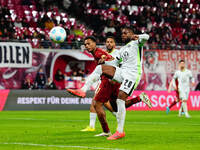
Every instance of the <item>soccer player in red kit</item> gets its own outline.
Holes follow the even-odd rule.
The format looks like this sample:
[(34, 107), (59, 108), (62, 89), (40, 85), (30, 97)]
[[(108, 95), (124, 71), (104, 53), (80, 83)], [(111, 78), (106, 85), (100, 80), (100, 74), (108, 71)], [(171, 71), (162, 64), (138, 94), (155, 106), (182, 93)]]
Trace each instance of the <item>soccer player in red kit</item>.
[[(91, 105), (90, 111), (91, 113), (91, 108), (95, 107), (95, 109), (102, 127), (103, 131), (104, 132), (95, 136), (110, 136), (110, 131), (107, 124), (105, 112), (102, 106), (106, 106), (111, 112), (117, 112), (117, 108), (116, 101), (118, 95), (120, 84), (107, 78), (106, 76), (102, 75), (101, 78), (101, 83), (97, 89)], [(115, 65), (120, 61), (115, 58), (115, 42), (113, 37), (108, 37), (106, 41), (106, 44), (107, 50), (110, 54), (101, 49), (96, 47), (96, 41), (94, 37), (86, 37), (84, 41), (85, 46), (88, 51), (92, 53), (96, 61), (96, 62), (100, 63), (111, 60), (116, 59), (116, 63), (110, 65)], [(144, 100), (146, 100), (146, 98), (143, 92), (143, 94), (126, 102), (126, 107), (129, 107), (136, 103), (140, 102), (142, 100), (150, 107), (152, 106)], [(95, 131), (94, 126), (92, 127), (88, 127), (81, 131)], [(77, 92), (77, 90), (68, 89), (69, 92), (73, 94), (74, 91)], [(92, 112), (93, 116), (96, 113)], [(85, 95), (82, 96), (85, 97)]]

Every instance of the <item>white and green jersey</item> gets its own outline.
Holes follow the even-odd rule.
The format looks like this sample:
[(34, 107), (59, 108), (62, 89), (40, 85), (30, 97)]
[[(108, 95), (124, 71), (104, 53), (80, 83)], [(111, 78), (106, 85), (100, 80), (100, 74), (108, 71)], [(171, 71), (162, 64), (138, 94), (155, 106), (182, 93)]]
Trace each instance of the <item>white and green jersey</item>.
[(132, 41), (127, 44), (120, 49), (119, 54), (121, 56), (118, 56), (122, 59), (121, 66), (120, 68), (129, 72), (137, 73), (141, 74), (142, 72), (142, 63), (143, 49), (143, 45), (145, 41), (149, 39), (149, 35), (145, 34), (141, 34), (143, 35), (139, 35), (139, 40)]
[(178, 82), (178, 85), (175, 86), (179, 86), (178, 87), (179, 92), (184, 91), (189, 91), (190, 89), (190, 82), (191, 80), (194, 84), (194, 79), (192, 75), (192, 72), (190, 70), (186, 69), (184, 71), (178, 70), (176, 71), (173, 77), (173, 84), (175, 85), (175, 80), (179, 81)]
[(109, 53), (114, 59), (115, 60), (109, 61), (105, 61), (105, 64), (108, 65), (116, 67), (119, 67), (119, 65), (121, 61), (122, 60), (118, 58), (119, 52), (119, 50), (118, 49), (114, 49), (113, 51)]
[(139, 40), (135, 40), (130, 42), (124, 46), (120, 48), (119, 52), (118, 50), (118, 55), (116, 58), (120, 60), (121, 59), (122, 59), (120, 67), (116, 67), (116, 70), (113, 79), (121, 83), (120, 89), (129, 95), (131, 95), (133, 91), (137, 86), (140, 80), (142, 72), (142, 58), (143, 48), (142, 48), (145, 41), (149, 39), (149, 35), (145, 34), (141, 34), (143, 35), (139, 35)]

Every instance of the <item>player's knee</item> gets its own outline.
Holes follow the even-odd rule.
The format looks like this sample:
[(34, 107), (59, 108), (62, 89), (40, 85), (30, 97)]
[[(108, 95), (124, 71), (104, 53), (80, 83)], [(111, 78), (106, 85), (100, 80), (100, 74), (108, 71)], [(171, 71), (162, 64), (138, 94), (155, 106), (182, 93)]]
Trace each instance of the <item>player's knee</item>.
[(102, 65), (102, 74), (106, 75), (107, 77), (112, 79), (114, 75), (116, 68), (112, 66), (104, 65)]
[(93, 98), (91, 105), (90, 106), (90, 112), (96, 112), (94, 107), (95, 101)]
[(126, 100), (128, 96), (128, 94), (124, 93), (126, 92), (120, 91), (119, 90), (118, 99)]
[(94, 106), (95, 110), (98, 110), (100, 106), (100, 103), (98, 101), (94, 101)]

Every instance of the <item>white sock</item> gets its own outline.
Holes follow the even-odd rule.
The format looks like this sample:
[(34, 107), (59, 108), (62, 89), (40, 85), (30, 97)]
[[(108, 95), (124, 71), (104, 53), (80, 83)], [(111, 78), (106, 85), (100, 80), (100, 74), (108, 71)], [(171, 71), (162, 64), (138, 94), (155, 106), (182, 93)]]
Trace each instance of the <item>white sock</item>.
[(112, 113), (116, 118), (117, 116), (117, 112), (112, 112)]
[(117, 130), (119, 133), (122, 133), (124, 129), (125, 118), (126, 114), (125, 101), (120, 99), (117, 99), (117, 108), (118, 106), (117, 119), (118, 123)]
[(186, 102), (182, 102), (183, 110), (185, 112), (185, 116), (188, 117), (189, 116), (187, 107), (187, 103)]
[(97, 115), (98, 114), (90, 112), (90, 126), (91, 128), (95, 128), (95, 124)]
[(99, 80), (102, 73), (102, 67), (103, 66), (99, 65), (98, 66), (97, 65), (95, 69), (86, 79), (86, 81), (84, 85), (81, 89), (81, 90), (85, 92), (89, 89), (92, 84)]
[(179, 115), (180, 117), (183, 109), (183, 107), (182, 102), (179, 110)]

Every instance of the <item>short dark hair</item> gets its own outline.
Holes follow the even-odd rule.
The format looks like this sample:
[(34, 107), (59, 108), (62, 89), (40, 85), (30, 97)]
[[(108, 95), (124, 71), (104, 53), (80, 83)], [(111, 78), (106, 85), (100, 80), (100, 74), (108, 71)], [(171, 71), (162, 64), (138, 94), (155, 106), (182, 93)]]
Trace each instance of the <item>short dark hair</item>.
[(116, 42), (114, 36), (108, 36), (107, 35), (106, 40), (109, 38), (113, 39), (114, 41), (115, 42)]
[(127, 29), (131, 31), (135, 34), (142, 34), (142, 32), (140, 30), (133, 26), (125, 26), (121, 28), (123, 29)]
[(135, 30), (134, 29), (132, 26), (124, 26), (123, 29), (127, 29), (133, 32), (133, 34)]
[(185, 63), (185, 60), (180, 60), (179, 63), (183, 63), (181, 62)]
[(84, 41), (89, 39), (96, 43), (96, 38), (93, 36), (88, 36), (86, 37), (85, 37)]

